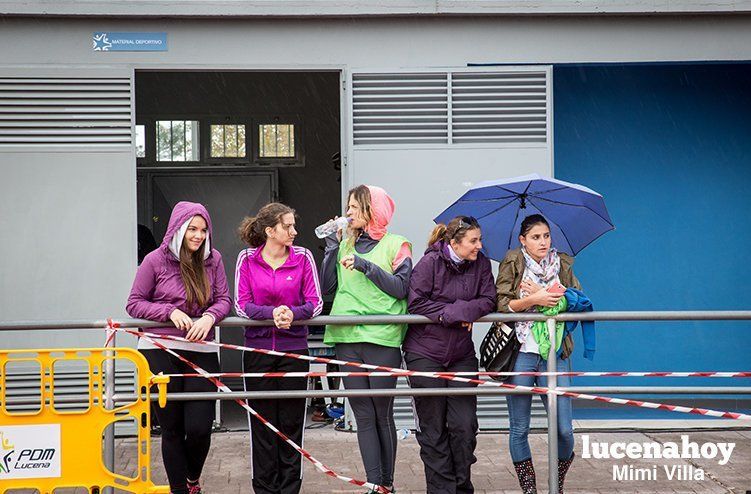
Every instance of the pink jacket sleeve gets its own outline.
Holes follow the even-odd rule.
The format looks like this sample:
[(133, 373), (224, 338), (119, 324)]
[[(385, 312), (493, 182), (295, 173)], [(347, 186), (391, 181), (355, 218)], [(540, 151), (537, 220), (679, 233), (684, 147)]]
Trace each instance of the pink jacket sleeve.
[(141, 265), (138, 269), (127, 301), (126, 310), (131, 317), (161, 322), (169, 321), (169, 316), (176, 307), (174, 305), (166, 303), (157, 303), (152, 301), (153, 296), (156, 285), (156, 274), (153, 256), (146, 256)]
[(320, 314), (323, 307), (323, 303), (320, 284), (314, 259), (310, 251), (306, 250), (304, 252), (307, 261), (304, 264), (303, 280), (302, 287), (304, 304), (289, 308), (293, 312), (294, 320), (303, 320), (312, 318)]
[(213, 304), (208, 307), (204, 312), (209, 314), (214, 317), (216, 325), (229, 314), (231, 309), (231, 298), (229, 294), (227, 279), (221, 255), (218, 251), (214, 250), (212, 255), (217, 257), (214, 266), (214, 271), (212, 291), (213, 299)]
[(256, 304), (254, 299), (251, 282), (252, 274), (248, 260), (248, 249), (239, 252), (235, 274), (235, 310), (238, 316), (255, 320), (272, 320), (274, 307)]

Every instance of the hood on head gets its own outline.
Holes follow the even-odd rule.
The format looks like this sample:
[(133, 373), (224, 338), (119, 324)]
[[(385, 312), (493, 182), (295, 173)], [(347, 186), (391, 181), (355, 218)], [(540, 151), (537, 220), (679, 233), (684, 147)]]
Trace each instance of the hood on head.
[(184, 201), (176, 203), (173, 209), (170, 218), (161, 246), (161, 248), (168, 250), (179, 260), (179, 253), (188, 225), (194, 216), (200, 216), (206, 221), (208, 230), (206, 239), (203, 246), (203, 258), (206, 259), (210, 255), (211, 249), (212, 225), (210, 217), (207, 210), (202, 204)]
[(366, 185), (371, 195), (371, 218), (365, 229), (369, 236), (375, 240), (380, 240), (386, 234), (388, 226), (394, 214), (395, 206), (393, 199), (389, 196), (383, 188), (376, 186)]

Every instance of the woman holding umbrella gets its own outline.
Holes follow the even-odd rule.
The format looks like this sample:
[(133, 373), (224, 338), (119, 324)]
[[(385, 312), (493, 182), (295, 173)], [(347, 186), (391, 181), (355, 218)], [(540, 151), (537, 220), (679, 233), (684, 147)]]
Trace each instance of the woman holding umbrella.
[[(551, 247), (550, 227), (543, 215), (535, 214), (527, 217), (522, 221), (518, 239), (522, 246), (508, 252), (500, 266), (496, 286), (499, 312), (537, 312), (539, 308), (560, 308), (564, 292), (559, 285), (580, 289), (580, 284), (572, 270), (573, 258)], [(525, 494), (537, 493), (536, 480), (528, 439), (530, 427), (532, 395), (507, 395), (510, 425), (509, 434), (510, 451), (521, 488)], [(533, 321), (520, 321), (515, 324), (516, 335), (521, 345), (513, 372), (543, 372), (547, 370), (545, 346), (547, 337), (546, 333), (535, 331)], [(557, 418), (558, 434), (558, 491), (562, 493), (566, 474), (573, 460), (574, 436), (573, 437), (571, 398), (558, 396)], [(548, 378), (541, 376), (513, 376), (508, 382), (515, 385), (546, 387)], [(567, 351), (557, 358), (556, 367), (558, 371), (566, 371)], [(559, 377), (558, 385), (570, 386), (569, 377)], [(540, 397), (547, 409), (547, 400), (545, 396)]]
[[(543, 312), (549, 315), (565, 310), (564, 305), (573, 300), (567, 311), (591, 310), (591, 305), (578, 290), (580, 284), (572, 272), (573, 256), (608, 231), (614, 228), (602, 196), (588, 187), (534, 174), (524, 176), (483, 182), (473, 186), (436, 218), (435, 222), (443, 222), (458, 215), (471, 215), (477, 218), (484, 234), (483, 251), (492, 259), (501, 260), (496, 286), (499, 312)], [(510, 417), (510, 450), (524, 494), (536, 493), (535, 476), (528, 441), (532, 397), (528, 395), (508, 395), (507, 399)], [(528, 321), (515, 324), (516, 335), (521, 347), (513, 371), (546, 371), (549, 346), (546, 327)], [(564, 479), (573, 459), (573, 436), (571, 424), (571, 404), (569, 398), (558, 398), (559, 489), (562, 493)], [(518, 385), (545, 386), (548, 380), (543, 377), (516, 376), (510, 382)], [(584, 356), (591, 359), (594, 352), (594, 334), (588, 342), (587, 328), (583, 328)], [(563, 370), (565, 360), (570, 353), (570, 348), (557, 342), (556, 346), (562, 346), (568, 351), (560, 352), (556, 349), (556, 368)], [(568, 386), (569, 378), (560, 378), (559, 385)], [(556, 249), (552, 248), (551, 238), (555, 240)]]

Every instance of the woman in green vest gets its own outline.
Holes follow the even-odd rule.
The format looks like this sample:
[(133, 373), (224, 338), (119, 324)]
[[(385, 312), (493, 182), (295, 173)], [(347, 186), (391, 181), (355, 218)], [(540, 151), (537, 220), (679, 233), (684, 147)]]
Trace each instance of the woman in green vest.
[[(323, 292), (336, 294), (330, 315), (398, 315), (407, 313), (406, 299), (412, 269), (411, 244), (404, 237), (386, 232), (394, 211), (394, 202), (381, 187), (361, 185), (349, 191), (347, 216), (350, 221), (346, 238), (342, 240), (341, 231), (328, 237), (322, 269)], [(393, 477), (396, 454), (396, 431), (393, 416), (393, 397), (359, 397), (349, 399), (356, 420), (359, 446), (368, 482), (393, 489)], [(400, 368), (402, 359), (400, 349), (407, 328), (406, 324), (327, 326), (323, 342), (335, 346), (337, 359)], [(346, 389), (373, 389), (396, 388), (396, 377), (346, 377), (344, 381)]]

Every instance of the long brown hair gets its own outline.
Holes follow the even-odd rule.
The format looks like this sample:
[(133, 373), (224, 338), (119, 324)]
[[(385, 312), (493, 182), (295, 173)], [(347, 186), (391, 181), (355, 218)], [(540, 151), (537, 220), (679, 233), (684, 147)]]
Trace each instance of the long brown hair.
[(470, 216), (457, 216), (451, 220), (446, 224), (440, 223), (435, 226), (430, 235), (428, 242), (428, 247), (441, 240), (448, 243), (452, 240), (460, 241), (467, 234), (469, 230), (481, 228), (479, 224), (475, 218)]
[(205, 240), (195, 252), (191, 252), (187, 247), (186, 243), (187, 239), (187, 234), (183, 239), (179, 254), (180, 268), (181, 277), (185, 288), (188, 306), (194, 304), (202, 308), (207, 306), (211, 296), (211, 288), (205, 270), (204, 258)]
[[(362, 216), (366, 223), (370, 223), (372, 217), (371, 208), (371, 194), (369, 188), (365, 185), (358, 185), (348, 191), (348, 204), (351, 197), (359, 204)], [(357, 237), (362, 233), (363, 229), (355, 229), (351, 227), (348, 227), (349, 241), (353, 244)]]
[(245, 217), (238, 228), (238, 234), (242, 241), (252, 247), (258, 247), (267, 241), (267, 237), (265, 230), (267, 227), (273, 228), (281, 221), (283, 216), (287, 214), (295, 214), (295, 210), (284, 204), (275, 202), (264, 205), (259, 211), (255, 217)]

